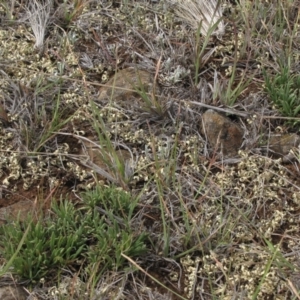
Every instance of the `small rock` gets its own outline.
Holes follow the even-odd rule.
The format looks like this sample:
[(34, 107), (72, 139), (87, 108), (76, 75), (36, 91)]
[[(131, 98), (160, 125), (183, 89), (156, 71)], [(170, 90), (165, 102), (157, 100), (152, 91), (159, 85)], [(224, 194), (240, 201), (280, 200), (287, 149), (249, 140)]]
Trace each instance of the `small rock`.
[(243, 131), (237, 124), (233, 122), (228, 118), (222, 115), (211, 109), (209, 109), (203, 114), (202, 119), (202, 125), (203, 131), (206, 136), (209, 143), (213, 149), (220, 149), (225, 157), (232, 157), (237, 155), (238, 151), (242, 144), (243, 140)]
[(270, 136), (268, 143), (268, 146), (274, 154), (280, 156), (284, 156), (288, 155), (290, 151), (293, 147), (297, 147), (300, 143), (300, 137), (296, 134), (284, 134), (282, 135), (274, 135)]
[(1, 286), (0, 289), (0, 299), (3, 300), (26, 300), (27, 298), (27, 294), (23, 288), (16, 286), (11, 285), (7, 286)]
[(6, 112), (2, 104), (0, 104), (0, 120), (5, 126), (8, 122), (8, 117)]
[[(0, 208), (0, 225), (5, 223), (8, 220), (16, 220), (25, 221), (29, 214), (33, 215), (36, 210), (36, 207), (35, 207), (33, 202), (29, 200), (23, 200), (8, 206)], [(0, 299), (2, 299), (1, 296)]]
[(152, 75), (146, 71), (142, 70), (137, 70), (132, 68), (128, 68), (122, 70), (118, 72), (101, 88), (100, 93), (99, 100), (103, 100), (126, 101), (131, 97), (139, 94), (135, 91), (138, 89), (147, 92), (149, 91), (153, 81)]

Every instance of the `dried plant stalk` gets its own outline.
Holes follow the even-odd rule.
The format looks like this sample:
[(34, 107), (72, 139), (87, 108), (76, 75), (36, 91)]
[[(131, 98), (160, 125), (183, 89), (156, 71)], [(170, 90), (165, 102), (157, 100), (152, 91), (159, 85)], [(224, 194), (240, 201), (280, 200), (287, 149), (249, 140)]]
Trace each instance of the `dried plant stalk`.
[(52, 6), (52, 0), (46, 0), (44, 4), (39, 1), (35, 0), (31, 0), (27, 9), (28, 14), (28, 18), (33, 31), (34, 35), (36, 39), (35, 46), (36, 49), (42, 49), (44, 43), (44, 39), (49, 19)]

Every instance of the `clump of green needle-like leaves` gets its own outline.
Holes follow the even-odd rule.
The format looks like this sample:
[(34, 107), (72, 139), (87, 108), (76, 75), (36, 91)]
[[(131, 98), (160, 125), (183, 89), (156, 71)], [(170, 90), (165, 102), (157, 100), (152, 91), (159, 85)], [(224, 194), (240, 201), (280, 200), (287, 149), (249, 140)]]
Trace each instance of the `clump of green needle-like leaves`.
[[(295, 118), (299, 117), (300, 111), (300, 76), (295, 74), (291, 74), (289, 67), (286, 66), (281, 68), (280, 72), (276, 75), (273, 78), (264, 71), (265, 88), (270, 98), (275, 105), (283, 116), (288, 117)], [(300, 121), (291, 120), (290, 124), (294, 125)]]
[[(16, 253), (12, 266), (12, 272), (18, 274), (21, 278), (28, 279), (33, 282), (51, 275), (52, 271), (70, 267), (74, 268), (85, 266), (89, 269), (90, 265), (97, 266), (97, 271), (93, 266), (93, 272), (102, 272), (109, 269), (119, 269), (126, 264), (122, 254), (132, 257), (144, 254), (146, 250), (145, 241), (147, 237), (146, 234), (138, 232), (132, 228), (131, 224), (134, 210), (138, 201), (125, 191), (114, 188), (98, 188), (83, 195), (83, 205), (77, 209), (74, 204), (68, 201), (53, 204), (51, 216), (43, 220), (33, 221), (29, 218), (24, 222), (18, 221), (4, 225), (0, 227), (0, 252), (7, 261)], [(29, 227), (21, 248), (17, 251), (25, 231)]]

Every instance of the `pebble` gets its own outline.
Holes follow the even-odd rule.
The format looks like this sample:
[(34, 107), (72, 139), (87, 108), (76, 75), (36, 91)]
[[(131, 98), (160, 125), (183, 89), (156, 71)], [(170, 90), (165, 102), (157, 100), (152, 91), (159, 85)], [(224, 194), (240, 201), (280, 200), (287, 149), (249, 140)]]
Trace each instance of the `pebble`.
[(289, 154), (290, 150), (294, 148), (294, 147), (298, 147), (300, 143), (300, 137), (296, 134), (291, 134), (275, 135), (271, 135), (268, 142), (268, 146), (269, 148), (275, 155), (280, 156), (285, 156)]
[[(28, 200), (23, 200), (8, 206), (0, 208), (0, 225), (4, 224), (8, 220), (15, 220), (19, 219), (21, 221), (25, 221), (26, 217), (27, 218), (28, 214), (34, 214), (35, 208), (32, 201)], [(2, 299), (1, 296), (0, 299)]]
[(27, 298), (27, 294), (23, 288), (16, 286), (11, 285), (7, 286), (1, 286), (0, 289), (0, 299), (3, 300), (26, 300)]
[(0, 104), (0, 120), (5, 126), (8, 122), (8, 117), (6, 112), (2, 104)]
[(212, 151), (221, 150), (222, 154), (227, 158), (236, 156), (243, 142), (243, 131), (238, 124), (233, 122), (228, 118), (217, 112), (212, 109), (208, 109), (202, 116), (202, 128), (205, 135), (210, 146)]
[(117, 72), (100, 90), (99, 100), (125, 101), (130, 99), (130, 97), (138, 95), (136, 89), (141, 90), (146, 92), (150, 91), (152, 84), (153, 80), (152, 76), (149, 72), (142, 70), (138, 70), (131, 68), (127, 68)]

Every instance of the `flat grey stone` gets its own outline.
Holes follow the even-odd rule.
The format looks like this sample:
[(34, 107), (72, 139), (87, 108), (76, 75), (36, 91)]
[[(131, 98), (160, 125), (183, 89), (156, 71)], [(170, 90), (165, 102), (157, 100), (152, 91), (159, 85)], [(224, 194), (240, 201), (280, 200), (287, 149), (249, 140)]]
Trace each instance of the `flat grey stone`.
[(290, 150), (296, 147), (300, 144), (300, 137), (296, 134), (285, 134), (281, 135), (274, 135), (270, 136), (268, 143), (268, 146), (275, 155), (281, 156), (285, 156), (289, 154)]
[(23, 288), (21, 287), (16, 286), (12, 285), (7, 285), (9, 286), (1, 286), (0, 289), (0, 299), (3, 300), (26, 300), (27, 298), (27, 294)]

